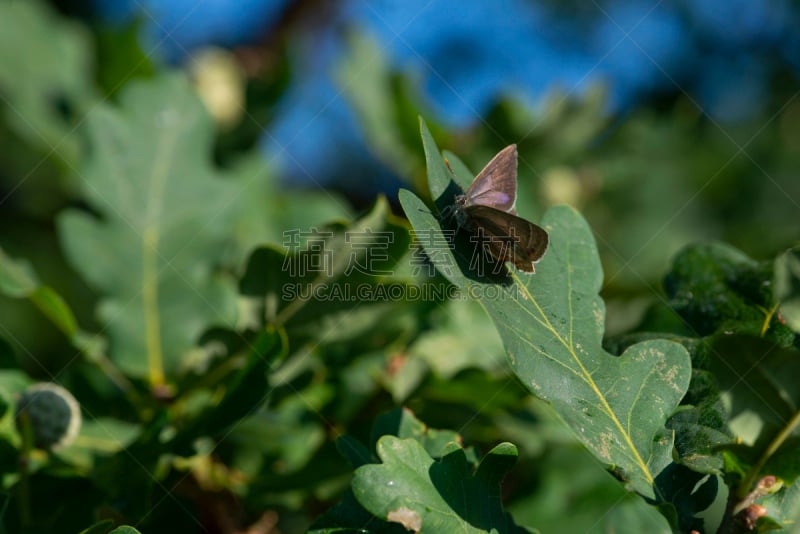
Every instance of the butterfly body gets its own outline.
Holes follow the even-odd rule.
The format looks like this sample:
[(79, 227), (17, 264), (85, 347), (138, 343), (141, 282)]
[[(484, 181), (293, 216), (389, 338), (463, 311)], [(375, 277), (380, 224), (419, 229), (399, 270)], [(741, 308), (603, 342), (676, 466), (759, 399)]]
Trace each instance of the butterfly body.
[(549, 239), (547, 232), (540, 227), (516, 215), (515, 207), (517, 183), (517, 145), (509, 145), (495, 156), (476, 177), (471, 185), (464, 194), (456, 195), (454, 202), (454, 214), (459, 228), (478, 233), (489, 253), (497, 260), (503, 262), (511, 261), (519, 270), (531, 273), (535, 272), (534, 264), (541, 259), (548, 247)]

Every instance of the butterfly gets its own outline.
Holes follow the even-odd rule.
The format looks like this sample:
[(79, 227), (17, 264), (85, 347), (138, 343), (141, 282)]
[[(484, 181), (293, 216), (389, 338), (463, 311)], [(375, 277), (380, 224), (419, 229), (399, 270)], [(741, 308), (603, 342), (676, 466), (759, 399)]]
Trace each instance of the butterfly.
[(511, 262), (520, 270), (531, 273), (535, 272), (534, 264), (542, 258), (548, 248), (549, 236), (543, 228), (516, 215), (515, 207), (517, 184), (517, 147), (514, 143), (501, 151), (481, 170), (465, 193), (456, 195), (453, 210), (458, 226), (478, 234), (491, 256), (499, 262)]

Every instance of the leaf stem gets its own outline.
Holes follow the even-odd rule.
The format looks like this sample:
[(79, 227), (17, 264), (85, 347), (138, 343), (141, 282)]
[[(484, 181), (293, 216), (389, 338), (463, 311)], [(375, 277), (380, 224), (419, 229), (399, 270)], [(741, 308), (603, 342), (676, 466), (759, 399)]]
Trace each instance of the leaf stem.
[(165, 383), (165, 376), (163, 367), (158, 300), (158, 279), (157, 264), (158, 230), (154, 227), (150, 227), (143, 233), (142, 247), (143, 269), (142, 292), (149, 377), (151, 386), (157, 386)]
[(765, 464), (800, 424), (800, 411), (798, 411), (786, 425), (783, 429), (772, 441), (758, 460), (750, 469), (738, 487), (737, 497), (744, 498), (749, 492), (751, 488), (760, 474)]
[(772, 319), (779, 307), (779, 303), (776, 302), (769, 311), (763, 310), (766, 316), (761, 328), (760, 337), (764, 337), (768, 329)]

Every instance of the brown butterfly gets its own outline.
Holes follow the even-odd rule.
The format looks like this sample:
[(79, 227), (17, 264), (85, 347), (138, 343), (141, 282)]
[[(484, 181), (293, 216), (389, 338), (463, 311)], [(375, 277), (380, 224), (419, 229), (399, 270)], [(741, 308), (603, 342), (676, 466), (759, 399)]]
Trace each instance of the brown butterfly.
[(454, 212), (458, 226), (478, 234), (491, 256), (500, 262), (511, 262), (520, 270), (531, 273), (535, 272), (534, 264), (540, 260), (547, 250), (549, 239), (547, 232), (540, 227), (516, 215), (515, 207), (517, 183), (517, 146), (512, 144), (501, 151), (481, 170), (465, 193), (455, 197)]

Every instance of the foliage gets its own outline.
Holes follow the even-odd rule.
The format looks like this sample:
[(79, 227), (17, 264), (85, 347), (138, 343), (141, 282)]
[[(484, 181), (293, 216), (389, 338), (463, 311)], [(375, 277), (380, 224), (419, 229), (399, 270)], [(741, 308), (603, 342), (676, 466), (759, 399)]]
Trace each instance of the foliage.
[[(475, 256), (468, 233), (443, 213), (498, 147), (489, 129), (455, 132), (422, 122), (420, 150), (411, 85), (371, 56), (369, 39), (353, 35), (351, 57), (340, 66), (343, 79), (360, 71), (366, 81), (346, 89), (376, 154), (408, 181), (398, 199), (379, 197), (360, 207), (332, 191), (288, 190), (253, 148), (236, 145), (234, 132), (220, 142), (213, 121), (183, 73), (143, 69), (104, 100), (86, 70), (91, 53), (84, 32), (33, 2), (0, 2), (0, 93), (4, 141), (0, 227), (0, 532), (270, 532), (520, 532), (605, 531), (707, 532), (790, 531), (800, 518), (800, 389), (800, 264), (797, 247), (785, 250), (797, 229), (778, 227), (768, 238), (784, 247), (763, 262), (724, 242), (688, 238), (698, 221), (719, 221), (713, 195), (676, 229), (663, 226), (691, 188), (729, 155), (717, 146), (690, 138), (695, 119), (638, 114), (621, 125), (602, 150), (594, 144), (607, 125), (600, 92), (579, 103), (554, 100), (540, 117), (510, 99), (497, 105), (490, 118), (500, 137), (521, 140), (519, 214), (540, 222), (550, 235), (550, 248), (532, 275)], [(80, 405), (82, 423), (72, 439), (34, 440), (25, 392), (44, 388), (36, 382), (59, 383)], [(725, 227), (722, 237), (792, 212), (783, 204), (766, 217), (763, 205)], [(434, 138), (472, 155), (469, 167), (451, 152), (441, 153)], [(57, 91), (67, 114), (53, 113), (48, 90)], [(528, 181), (533, 164), (542, 169), (538, 193)], [(51, 423), (52, 410), (37, 407), (37, 424)], [(12, 43), (31, 41), (20, 56), (7, 53)], [(63, 44), (58, 50), (40, 45), (44, 34)], [(662, 290), (642, 292), (663, 274)], [(633, 177), (649, 173), (653, 179), (632, 187)], [(794, 163), (788, 155), (774, 167), (786, 170)], [(745, 185), (746, 171), (729, 169)]]

